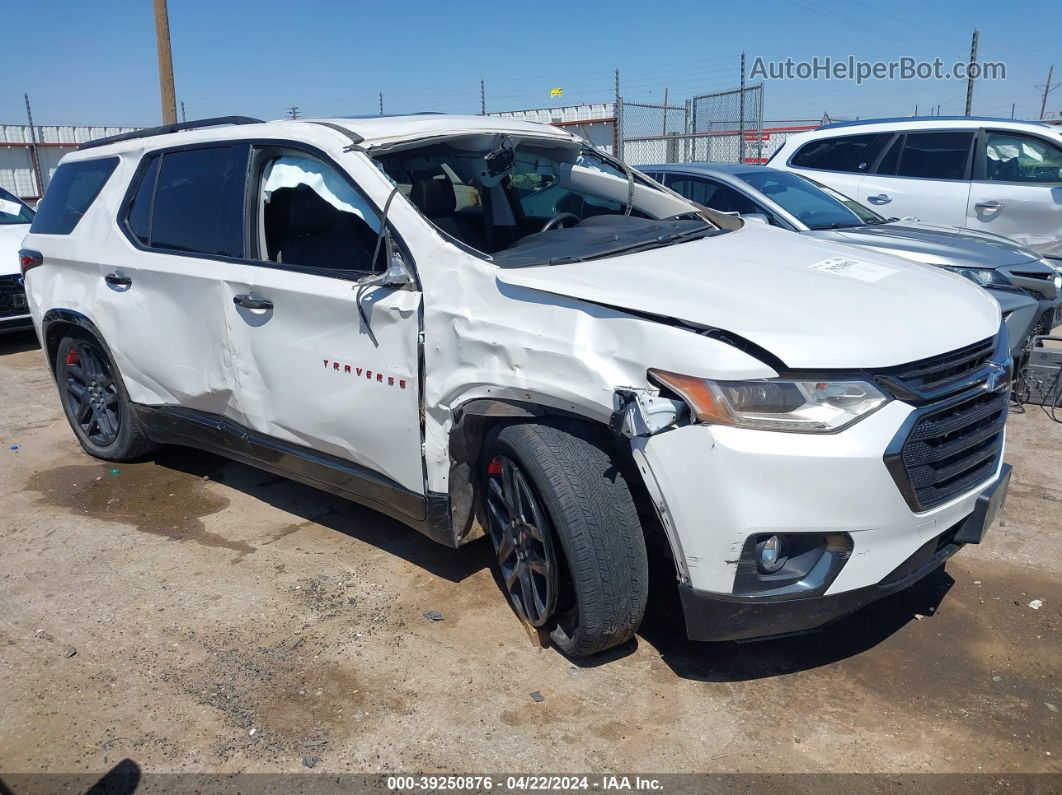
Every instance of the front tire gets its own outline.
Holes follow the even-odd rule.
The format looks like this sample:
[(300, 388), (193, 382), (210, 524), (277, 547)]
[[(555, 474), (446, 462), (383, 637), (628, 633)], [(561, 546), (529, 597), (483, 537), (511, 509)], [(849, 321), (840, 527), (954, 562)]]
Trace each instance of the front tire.
[(119, 372), (103, 345), (91, 335), (81, 332), (73, 332), (61, 340), (57, 350), (55, 366), (56, 379), (64, 412), (80, 444), (90, 455), (107, 461), (126, 461), (140, 457), (156, 447), (146, 436), (138, 424)]
[(644, 538), (634, 501), (621, 472), (601, 442), (594, 437), (588, 426), (572, 422), (548, 422), (507, 425), (493, 432), (485, 444), (483, 494), (488, 529), (496, 550), (502, 582), (517, 613), (532, 625), (548, 631), (553, 644), (570, 657), (586, 657), (630, 640), (642, 620), (648, 595), (648, 567)]

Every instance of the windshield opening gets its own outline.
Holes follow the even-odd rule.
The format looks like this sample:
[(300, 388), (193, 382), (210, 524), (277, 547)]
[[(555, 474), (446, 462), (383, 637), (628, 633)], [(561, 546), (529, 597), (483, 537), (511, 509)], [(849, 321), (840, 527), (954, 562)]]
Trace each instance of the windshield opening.
[(884, 223), (886, 219), (848, 197), (809, 178), (787, 172), (768, 170), (742, 173), (738, 177), (779, 205), (809, 228), (814, 230), (835, 229)]
[(30, 224), (34, 218), (35, 212), (5, 189), (0, 188), (0, 225)]
[(635, 190), (627, 212), (631, 186), (626, 173), (596, 152), (575, 142), (520, 138), (497, 134), (482, 134), (455, 138), (376, 156), (377, 163), (415, 207), (442, 232), (489, 257), (501, 267), (568, 263), (652, 247), (670, 245), (719, 231), (693, 205), (635, 175)]

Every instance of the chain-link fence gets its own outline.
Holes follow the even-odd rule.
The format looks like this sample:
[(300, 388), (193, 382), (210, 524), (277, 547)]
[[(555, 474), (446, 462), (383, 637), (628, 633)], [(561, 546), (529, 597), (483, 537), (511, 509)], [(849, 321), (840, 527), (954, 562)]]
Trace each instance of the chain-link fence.
[(620, 99), (617, 110), (617, 137), (621, 144), (618, 156), (631, 163), (682, 162), (686, 159), (678, 149), (685, 145), (688, 150), (689, 114), (689, 103), (675, 105), (629, 102)]

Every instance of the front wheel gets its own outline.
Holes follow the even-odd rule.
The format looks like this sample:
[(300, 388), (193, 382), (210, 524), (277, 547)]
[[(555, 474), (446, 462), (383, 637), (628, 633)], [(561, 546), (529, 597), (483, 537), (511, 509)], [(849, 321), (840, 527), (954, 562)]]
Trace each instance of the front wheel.
[(621, 473), (602, 444), (582, 424), (559, 422), (507, 425), (492, 433), (485, 446), (483, 495), (488, 528), (496, 553), (501, 580), (516, 612), (531, 625), (548, 631), (553, 644), (568, 656), (583, 658), (630, 640), (642, 620), (647, 598), (648, 567), (644, 538), (633, 498)]

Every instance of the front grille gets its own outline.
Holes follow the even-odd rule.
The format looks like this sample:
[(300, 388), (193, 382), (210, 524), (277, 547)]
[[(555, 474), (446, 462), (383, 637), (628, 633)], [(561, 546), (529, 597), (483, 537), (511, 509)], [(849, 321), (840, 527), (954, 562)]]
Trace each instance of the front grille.
[(982, 392), (944, 407), (930, 410), (920, 415), (903, 443), (900, 453), (900, 460), (918, 510), (927, 510), (941, 504), (989, 479), (996, 470), (1003, 442), (1003, 432), (1007, 414), (1008, 396), (1006, 392)]
[(918, 512), (928, 510), (971, 490), (992, 477), (998, 467), (1002, 450), (1009, 395), (1003, 362), (1008, 356), (1001, 348), (1002, 340), (997, 336), (952, 352), (875, 373), (878, 381), (900, 399), (918, 406), (885, 454), (885, 463), (912, 510)]
[(877, 372), (879, 380), (891, 387), (900, 387), (902, 392), (921, 396), (939, 392), (951, 385), (965, 385), (968, 379), (991, 362), (996, 342), (996, 338), (990, 338), (955, 351)]
[(7, 276), (0, 276), (0, 318), (10, 317), (29, 314), (29, 310), (26, 303), (26, 297), (24, 288), (21, 283), (21, 278), (15, 274)]

